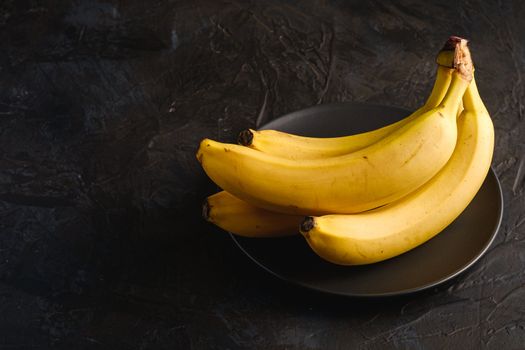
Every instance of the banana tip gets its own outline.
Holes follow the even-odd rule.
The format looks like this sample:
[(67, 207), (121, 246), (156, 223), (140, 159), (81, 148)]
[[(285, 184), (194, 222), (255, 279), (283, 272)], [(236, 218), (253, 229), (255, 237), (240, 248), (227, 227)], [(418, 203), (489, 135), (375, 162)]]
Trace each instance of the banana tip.
[(306, 216), (303, 220), (300, 226), (300, 232), (307, 238), (309, 237), (309, 233), (315, 226), (315, 218), (311, 216)]
[(203, 201), (202, 208), (202, 216), (206, 221), (210, 221), (210, 211), (211, 207), (207, 199)]
[(199, 147), (197, 151), (196, 156), (197, 160), (202, 164), (203, 153), (203, 149), (210, 146), (209, 141), (208, 139), (203, 139), (200, 143)]
[(238, 143), (241, 145), (245, 146), (249, 146), (252, 144), (253, 138), (254, 136), (252, 131), (248, 129), (247, 129), (240, 132), (238, 138)]

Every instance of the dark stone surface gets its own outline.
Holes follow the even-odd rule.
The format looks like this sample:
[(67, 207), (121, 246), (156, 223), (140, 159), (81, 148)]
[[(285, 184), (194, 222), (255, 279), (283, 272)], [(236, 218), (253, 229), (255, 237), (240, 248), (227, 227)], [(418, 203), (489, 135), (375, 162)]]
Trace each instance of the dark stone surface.
[[(0, 349), (351, 349), (521, 348), (525, 342), (525, 257), (524, 172), (525, 102), (525, 6), (523, 2), (443, 1), (422, 2), (344, 1), (186, 1), (2, 0), (0, 7)], [(200, 138), (206, 137), (233, 142), (239, 131), (307, 106), (334, 101), (363, 101), (416, 109), (430, 91), (435, 67), (433, 57), (450, 33), (469, 37), (476, 65), (478, 85), (495, 123), (497, 139), (493, 165), (502, 182), (506, 204), (502, 231), (486, 256), (472, 269), (453, 282), (428, 292), (394, 300), (368, 301), (329, 297), (286, 285), (249, 262), (225, 233), (200, 219), (200, 202), (215, 189), (193, 157)]]

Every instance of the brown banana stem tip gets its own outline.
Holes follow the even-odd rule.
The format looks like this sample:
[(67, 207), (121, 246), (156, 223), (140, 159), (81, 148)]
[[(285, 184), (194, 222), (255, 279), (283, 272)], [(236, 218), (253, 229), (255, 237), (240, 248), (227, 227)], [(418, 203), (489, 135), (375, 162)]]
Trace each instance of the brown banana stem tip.
[(253, 139), (253, 135), (252, 131), (247, 129), (240, 132), (238, 138), (238, 143), (244, 146), (250, 146), (252, 143)]
[(315, 221), (314, 217), (308, 216), (306, 216), (302, 222), (300, 226), (300, 229), (301, 233), (308, 237), (308, 232), (312, 229), (313, 229), (315, 225)]
[(464, 79), (468, 81), (472, 80), (473, 73), (474, 69), (469, 49), (467, 44), (469, 40), (456, 36), (450, 36), (436, 58), (436, 63), (442, 66), (455, 69), (460, 75)]
[(207, 199), (205, 199), (202, 205), (202, 216), (206, 221), (210, 221), (210, 211), (211, 207)]
[(444, 46), (441, 51), (454, 51), (455, 49), (457, 44), (463, 41), (469, 42), (467, 41), (469, 40), (456, 36), (450, 36), (446, 42)]
[(454, 60), (456, 48), (461, 41), (466, 40), (456, 36), (450, 36), (438, 54), (436, 58), (436, 62), (438, 65), (446, 67), (452, 69), (454, 68)]
[(469, 48), (468, 48), (466, 39), (462, 39), (457, 43), (454, 55), (454, 69), (456, 69), (462, 78), (468, 81), (471, 81), (473, 77), (473, 72), (474, 68)]

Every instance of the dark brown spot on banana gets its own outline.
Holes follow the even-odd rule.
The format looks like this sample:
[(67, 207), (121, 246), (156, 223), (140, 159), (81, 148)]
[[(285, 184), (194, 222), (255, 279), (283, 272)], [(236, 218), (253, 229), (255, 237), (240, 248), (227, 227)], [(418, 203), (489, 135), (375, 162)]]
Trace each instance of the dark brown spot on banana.
[(413, 159), (418, 153), (423, 146), (423, 143), (420, 143), (418, 146), (412, 153), (404, 162), (401, 166), (403, 166), (405, 165)]

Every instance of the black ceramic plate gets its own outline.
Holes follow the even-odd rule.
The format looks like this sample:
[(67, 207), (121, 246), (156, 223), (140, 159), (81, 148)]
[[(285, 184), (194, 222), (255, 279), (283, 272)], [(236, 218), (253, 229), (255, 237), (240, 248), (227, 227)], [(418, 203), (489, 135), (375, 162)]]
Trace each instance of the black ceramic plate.
[[(406, 253), (383, 262), (362, 266), (350, 267), (334, 265), (323, 260), (311, 251), (305, 240), (299, 235), (287, 238), (261, 239), (231, 236), (244, 253), (264, 269), (282, 279), (307, 288), (334, 294), (350, 296), (388, 296), (405, 294), (422, 290), (436, 286), (456, 276), (470, 267), (485, 253), (496, 235), (501, 222), (503, 207), (503, 200), (500, 185), (495, 173), (491, 170), (478, 194), (462, 214), (446, 229), (428, 242)], [(408, 111), (398, 108), (358, 103), (342, 103), (322, 105), (291, 113), (264, 125), (259, 129), (274, 129), (301, 135), (323, 137), (340, 136), (368, 131), (396, 121), (408, 115)]]

